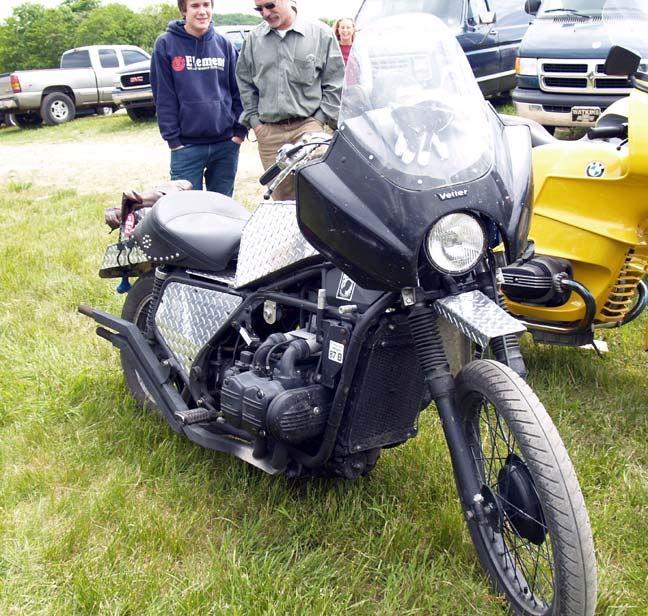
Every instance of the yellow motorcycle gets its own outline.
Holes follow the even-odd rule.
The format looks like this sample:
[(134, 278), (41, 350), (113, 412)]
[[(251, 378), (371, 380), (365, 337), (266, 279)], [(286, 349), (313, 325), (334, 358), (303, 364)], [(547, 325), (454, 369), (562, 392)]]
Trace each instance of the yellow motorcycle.
[(536, 245), (528, 257), (501, 269), (500, 286), (509, 310), (526, 324), (537, 342), (577, 346), (593, 342), (594, 329), (625, 325), (637, 317), (648, 304), (648, 288), (644, 280), (648, 269), (648, 74), (639, 71), (640, 55), (615, 45), (610, 52), (604, 67), (605, 73), (627, 77), (634, 87), (630, 95), (608, 108), (585, 139), (573, 142), (561, 141), (542, 135), (541, 127), (532, 127), (533, 147), (534, 206), (530, 237)]

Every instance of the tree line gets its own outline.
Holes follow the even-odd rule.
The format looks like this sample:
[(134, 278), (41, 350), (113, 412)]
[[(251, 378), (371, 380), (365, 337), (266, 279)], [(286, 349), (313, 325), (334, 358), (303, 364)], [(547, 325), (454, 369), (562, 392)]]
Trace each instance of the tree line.
[[(160, 4), (146, 8), (139, 12), (133, 12), (126, 4), (114, 3), (101, 6), (99, 0), (64, 0), (57, 8), (48, 8), (36, 3), (26, 3), (14, 8), (12, 13), (0, 26), (0, 73), (21, 69), (52, 68), (58, 67), (62, 52), (70, 48), (98, 44), (128, 44), (137, 45), (150, 52), (157, 36), (166, 29), (168, 22), (179, 17), (176, 3)], [(238, 24), (255, 24), (260, 22), (259, 17), (238, 13), (214, 16), (216, 23), (221, 25)]]

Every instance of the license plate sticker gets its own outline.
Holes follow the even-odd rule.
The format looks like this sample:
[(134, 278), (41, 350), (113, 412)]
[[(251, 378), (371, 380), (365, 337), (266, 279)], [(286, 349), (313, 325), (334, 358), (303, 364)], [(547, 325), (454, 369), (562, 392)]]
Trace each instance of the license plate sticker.
[(328, 359), (334, 362), (342, 364), (344, 359), (344, 345), (341, 344), (332, 340), (329, 342)]
[(597, 120), (601, 113), (601, 109), (597, 107), (573, 106), (571, 110), (572, 116), (572, 121), (577, 122), (585, 122), (589, 123), (594, 122)]

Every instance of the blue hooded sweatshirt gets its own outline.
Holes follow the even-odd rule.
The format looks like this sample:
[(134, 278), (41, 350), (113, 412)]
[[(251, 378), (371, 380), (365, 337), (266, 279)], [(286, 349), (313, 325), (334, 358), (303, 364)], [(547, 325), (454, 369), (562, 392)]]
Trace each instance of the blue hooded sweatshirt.
[(202, 37), (196, 38), (184, 30), (185, 21), (171, 21), (165, 33), (159, 36), (155, 44), (151, 64), (151, 82), (156, 105), (160, 133), (171, 149), (188, 144), (206, 144), (229, 140), (234, 136), (245, 138), (247, 129), (237, 122), (242, 112), (242, 106), (235, 76), (237, 53), (231, 43), (224, 37), (216, 33), (212, 24)]

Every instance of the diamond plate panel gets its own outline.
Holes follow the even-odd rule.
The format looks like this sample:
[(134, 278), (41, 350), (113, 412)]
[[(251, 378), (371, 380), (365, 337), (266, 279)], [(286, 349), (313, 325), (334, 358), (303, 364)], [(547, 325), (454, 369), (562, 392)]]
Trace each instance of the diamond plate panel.
[(434, 305), (436, 312), (475, 342), (483, 347), (487, 346), (490, 339), (513, 333), (522, 332), (526, 330), (525, 326), (506, 312), (480, 291), (476, 290), (457, 295), (444, 298), (436, 301)]
[(200, 271), (198, 270), (187, 270), (187, 274), (197, 277), (215, 281), (223, 283), (229, 286), (232, 286), (235, 280), (235, 272), (227, 270), (217, 273)]
[(264, 202), (258, 205), (254, 213), (243, 229), (239, 253), (235, 283), (235, 287), (241, 287), (292, 264), (319, 254), (305, 239), (298, 228), (295, 203), (291, 201), (283, 202)]
[(242, 298), (212, 290), (174, 282), (166, 286), (155, 317), (156, 326), (169, 348), (185, 371), (188, 374), (196, 355), (226, 320), (231, 312), (241, 303)]
[(127, 244), (117, 243), (107, 247), (101, 265), (100, 270), (118, 268), (123, 268), (140, 263), (146, 263), (150, 261), (144, 252), (140, 249), (138, 245), (134, 245), (130, 248)]

